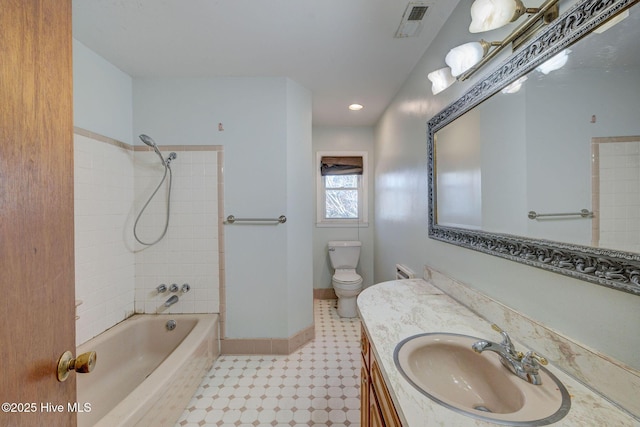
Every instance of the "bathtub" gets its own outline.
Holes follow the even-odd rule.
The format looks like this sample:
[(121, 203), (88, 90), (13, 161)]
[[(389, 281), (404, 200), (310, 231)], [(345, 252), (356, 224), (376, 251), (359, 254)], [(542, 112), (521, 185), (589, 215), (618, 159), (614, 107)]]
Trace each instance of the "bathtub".
[[(78, 427), (173, 426), (182, 413), (204, 377), (219, 354), (218, 314), (184, 314), (162, 315), (134, 315), (78, 347), (77, 354), (92, 350), (97, 352), (97, 364), (91, 373), (77, 375), (77, 402), (80, 409), (90, 409), (78, 413)], [(168, 320), (175, 320), (176, 328), (169, 331), (166, 326)]]

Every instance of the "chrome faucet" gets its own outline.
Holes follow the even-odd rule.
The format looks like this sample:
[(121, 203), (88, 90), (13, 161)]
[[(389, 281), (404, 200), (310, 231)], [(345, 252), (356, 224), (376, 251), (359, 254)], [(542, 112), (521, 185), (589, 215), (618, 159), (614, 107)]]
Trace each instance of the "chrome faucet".
[(169, 307), (174, 304), (178, 302), (179, 299), (177, 295), (172, 295), (164, 304), (165, 307)]
[(497, 353), (500, 357), (500, 361), (507, 369), (520, 378), (534, 385), (541, 385), (542, 381), (539, 374), (539, 369), (541, 365), (547, 365), (548, 361), (534, 352), (529, 350), (525, 355), (521, 351), (516, 351), (509, 335), (498, 326), (493, 323), (492, 328), (503, 336), (503, 341), (499, 344), (485, 340), (476, 341), (471, 348), (478, 353), (485, 351), (489, 351)]

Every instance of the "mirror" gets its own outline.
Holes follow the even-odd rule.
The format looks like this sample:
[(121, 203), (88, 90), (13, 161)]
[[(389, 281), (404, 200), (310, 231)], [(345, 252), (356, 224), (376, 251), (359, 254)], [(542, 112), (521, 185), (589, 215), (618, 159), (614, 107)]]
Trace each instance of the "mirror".
[[(580, 1), (513, 54), (484, 80), (476, 84), (459, 99), (430, 120), (428, 134), (429, 188), (429, 237), (640, 295), (640, 109), (640, 7), (630, 8), (639, 1)], [(564, 67), (546, 74), (536, 68), (558, 54), (568, 56)], [(501, 91), (525, 75), (526, 79), (519, 91), (508, 93)], [(610, 17), (624, 17), (621, 21), (610, 27)]]

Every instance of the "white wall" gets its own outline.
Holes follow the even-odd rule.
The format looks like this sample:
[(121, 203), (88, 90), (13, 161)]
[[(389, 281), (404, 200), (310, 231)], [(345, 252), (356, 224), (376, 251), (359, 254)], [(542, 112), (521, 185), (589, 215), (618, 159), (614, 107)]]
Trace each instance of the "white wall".
[[(360, 226), (339, 227), (313, 226), (313, 282), (314, 288), (331, 288), (333, 271), (328, 257), (327, 242), (333, 240), (358, 240), (362, 242), (359, 264), (357, 271), (363, 278), (363, 286), (369, 286), (375, 283), (373, 263), (374, 257), (373, 239), (374, 231), (373, 223), (374, 219), (374, 196), (373, 192), (374, 174), (374, 132), (372, 127), (323, 127), (315, 126), (313, 130), (313, 162), (310, 167), (313, 172), (313, 177), (315, 181), (318, 167), (315, 163), (315, 153), (322, 151), (364, 151), (368, 153), (368, 165), (369, 169), (368, 194), (369, 223), (368, 227)], [(314, 190), (314, 197), (318, 198)]]
[(127, 143), (131, 144), (133, 119), (132, 108), (132, 78), (76, 40), (73, 39), (74, 126)]
[(146, 133), (154, 138), (158, 144), (212, 144), (224, 146), (225, 217), (230, 214), (240, 218), (275, 218), (284, 213), (288, 218), (287, 223), (280, 225), (256, 225), (238, 224), (225, 226), (226, 287), (226, 334), (228, 338), (285, 338), (313, 324), (311, 269), (303, 248), (311, 246), (311, 234), (303, 229), (302, 224), (312, 225), (312, 187), (309, 172), (301, 171), (297, 162), (308, 167), (311, 163), (310, 117), (311, 97), (308, 91), (286, 78), (251, 78), (171, 79), (137, 78), (134, 82), (134, 134)]
[(415, 271), (421, 271), (424, 264), (428, 264), (460, 281), (466, 283), (554, 329), (600, 351), (640, 369), (640, 335), (629, 333), (629, 326), (640, 323), (640, 298), (624, 293), (459, 247), (429, 239), (427, 235), (427, 187), (426, 122), (446, 105), (456, 99), (469, 84), (457, 84), (436, 96), (431, 95), (427, 74), (443, 66), (443, 59), (450, 48), (468, 41), (468, 2), (461, 2), (437, 38), (417, 65), (376, 127), (376, 178), (375, 227), (376, 231), (374, 263), (376, 281), (390, 280), (393, 265), (400, 257)]
[(287, 98), (287, 157), (286, 161), (287, 175), (287, 203), (286, 207), (287, 223), (287, 297), (288, 327), (287, 336), (291, 336), (300, 331), (302, 326), (310, 326), (313, 322), (313, 283), (311, 279), (313, 273), (312, 258), (312, 230), (309, 223), (313, 220), (314, 208), (312, 193), (308, 187), (314, 183), (313, 171), (308, 166), (312, 156), (312, 138), (311, 95), (309, 91), (291, 80), (286, 81)]

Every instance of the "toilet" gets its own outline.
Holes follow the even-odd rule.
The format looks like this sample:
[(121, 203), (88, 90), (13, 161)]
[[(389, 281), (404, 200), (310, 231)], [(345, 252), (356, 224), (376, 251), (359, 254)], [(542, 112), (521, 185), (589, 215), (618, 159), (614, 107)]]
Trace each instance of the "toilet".
[(356, 269), (359, 259), (361, 245), (361, 241), (328, 241), (328, 247), (331, 264), (334, 269), (334, 274), (332, 278), (332, 284), (335, 292), (338, 298), (337, 310), (340, 317), (350, 318), (357, 317), (356, 299), (363, 287), (362, 283), (363, 281), (362, 277), (356, 273)]

